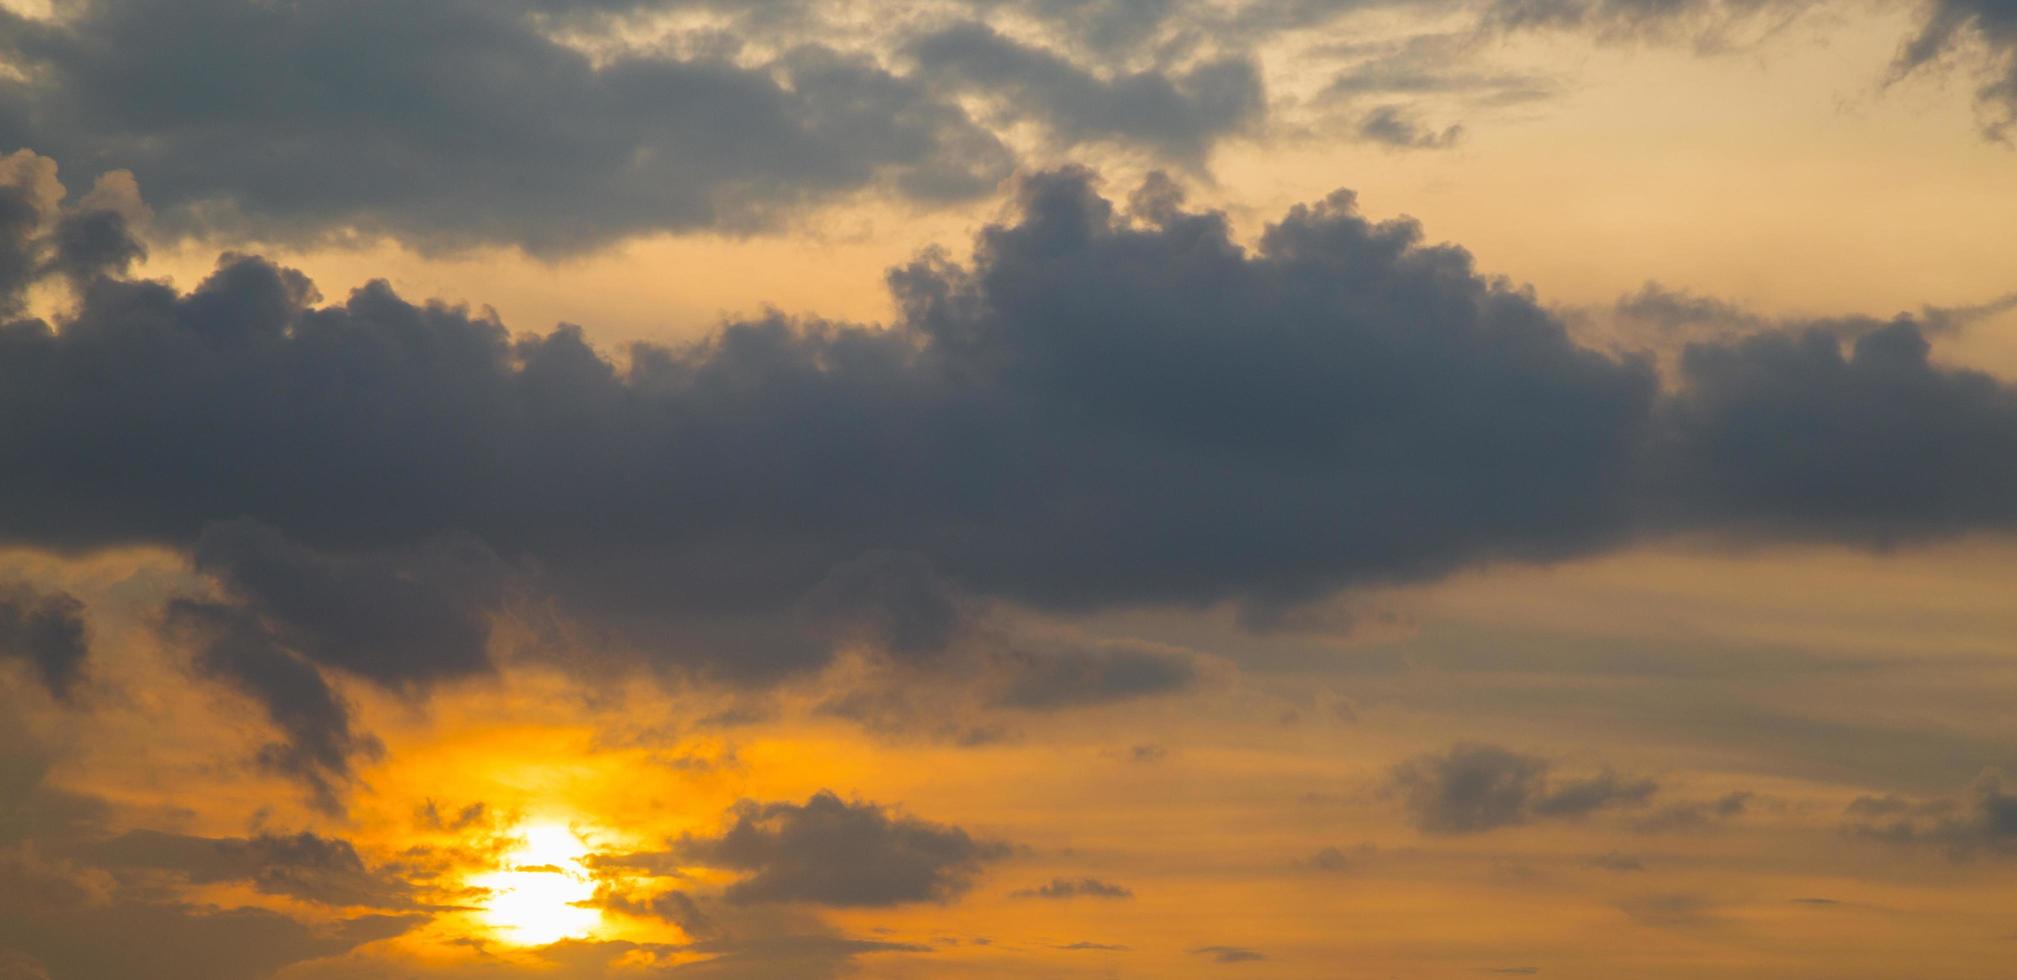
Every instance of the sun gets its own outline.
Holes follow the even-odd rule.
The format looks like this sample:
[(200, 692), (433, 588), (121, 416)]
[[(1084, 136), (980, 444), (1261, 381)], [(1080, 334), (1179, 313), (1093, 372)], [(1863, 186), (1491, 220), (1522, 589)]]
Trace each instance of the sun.
[(582, 862), (589, 849), (579, 836), (565, 825), (545, 823), (523, 826), (514, 833), (522, 843), (502, 856), (498, 870), (470, 877), (469, 883), (490, 893), (481, 903), (480, 919), (503, 941), (522, 946), (538, 946), (589, 935), (602, 921), (601, 909), (585, 904), (593, 899), (596, 885)]

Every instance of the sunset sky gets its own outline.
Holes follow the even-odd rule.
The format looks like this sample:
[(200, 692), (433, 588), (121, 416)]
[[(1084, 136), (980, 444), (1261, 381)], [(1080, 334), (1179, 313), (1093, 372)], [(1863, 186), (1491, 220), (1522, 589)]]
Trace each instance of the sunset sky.
[(2017, 2), (1983, 0), (0, 0), (0, 980), (512, 980), (516, 978), (2011, 978), (2017, 951)]

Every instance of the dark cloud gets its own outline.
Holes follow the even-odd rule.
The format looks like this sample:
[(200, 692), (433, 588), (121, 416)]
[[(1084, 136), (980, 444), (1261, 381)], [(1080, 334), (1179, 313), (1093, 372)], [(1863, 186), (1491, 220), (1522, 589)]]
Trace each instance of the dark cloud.
[(606, 884), (598, 887), (598, 896), (603, 908), (635, 916), (657, 919), (675, 924), (690, 937), (711, 937), (718, 931), (716, 923), (687, 892), (675, 889), (640, 898), (616, 892)]
[(898, 76), (867, 57), (785, 39), (767, 59), (738, 59), (734, 44), (687, 51), (622, 49), (601, 60), (560, 40), (547, 13), (581, 7), (510, 0), (255, 2), (251, 0), (96, 0), (46, 22), (0, 11), (0, 54), (23, 72), (0, 81), (0, 145), (37, 146), (82, 166), (133, 168), (178, 229), (288, 239), (356, 231), (394, 234), (425, 247), (497, 242), (558, 254), (649, 231), (764, 226), (797, 205), (882, 188), (926, 201), (990, 192), (1013, 162), (999, 141), (923, 80)]
[(259, 891), (328, 905), (400, 909), (415, 907), (411, 891), (402, 880), (370, 870), (349, 842), (305, 832), (289, 835), (263, 834), (248, 838), (206, 838), (143, 829), (73, 848), (71, 854), (93, 866), (116, 870), (144, 869), (176, 873), (194, 885), (237, 880), (252, 884)]
[(1058, 647), (1012, 649), (1003, 654), (1000, 663), (1005, 669), (1004, 687), (994, 696), (995, 703), (1010, 707), (1039, 710), (1103, 703), (1187, 689), (1197, 681), (1199, 670), (1196, 660), (1187, 652), (1140, 645), (1112, 643), (1088, 648)]
[(2017, 855), (2017, 791), (2006, 790), (2007, 777), (1998, 771), (1985, 772), (1959, 798), (1908, 799), (1896, 796), (1860, 797), (1846, 808), (1846, 829), (1856, 836), (1893, 843), (1932, 845), (1943, 849), (1954, 859), (1963, 860), (1985, 855), (1996, 856)]
[(1261, 961), (1268, 957), (1256, 950), (1244, 947), (1220, 945), (1214, 945), (1195, 948), (1190, 951), (1194, 954), (1208, 956), (1218, 963), (1228, 964)]
[(310, 790), (317, 806), (332, 813), (342, 810), (339, 793), (353, 778), (352, 759), (357, 756), (374, 757), (383, 750), (374, 737), (353, 730), (349, 706), (313, 663), (282, 644), (254, 615), (236, 606), (190, 599), (172, 600), (164, 613), (164, 630), (170, 638), (191, 650), (196, 672), (229, 685), (261, 705), (284, 740), (262, 750), (259, 760), (264, 767), (300, 780)]
[(872, 552), (838, 565), (808, 593), (802, 607), (812, 619), (828, 623), (840, 633), (907, 659), (942, 652), (969, 626), (970, 611), (954, 586), (931, 568), (930, 563), (915, 553)]
[[(1663, 396), (1651, 365), (1583, 348), (1528, 292), (1478, 274), (1461, 248), (1424, 245), (1416, 224), (1364, 220), (1346, 192), (1290, 212), (1247, 250), (1234, 242), (1223, 214), (1187, 212), (1168, 181), (1151, 182), (1125, 216), (1080, 171), (1024, 180), (1016, 218), (983, 229), (970, 266), (932, 254), (890, 274), (901, 315), (887, 328), (773, 318), (733, 323), (692, 346), (634, 346), (620, 368), (573, 327), (514, 339), (494, 318), (403, 300), (379, 282), (323, 306), (306, 278), (253, 257), (230, 256), (195, 290), (99, 277), (57, 329), (31, 319), (0, 327), (0, 466), (25, 477), (0, 485), (0, 541), (72, 550), (150, 542), (185, 549), (269, 639), (307, 661), (401, 689), (484, 669), (490, 619), (516, 589), (540, 596), (660, 661), (753, 680), (826, 664), (838, 646), (867, 645), (903, 661), (974, 655), (1003, 706), (1044, 709), (1185, 688), (1199, 668), (1186, 652), (1098, 639), (1062, 642), (984, 627), (988, 601), (1063, 610), (1231, 601), (1276, 610), (1353, 585), (1427, 579), (1485, 561), (1564, 559), (1671, 530), (1889, 545), (2009, 525), (2016, 511), (2017, 392), (1985, 375), (1940, 366), (1927, 357), (1929, 319), (1844, 320), (1693, 345), (1680, 357), (1678, 390)], [(23, 226), (14, 244), (34, 252), (41, 233)]]
[(1419, 756), (1395, 766), (1389, 775), (1388, 790), (1401, 799), (1412, 825), (1429, 834), (1477, 833), (1524, 823), (1534, 819), (1580, 817), (1603, 809), (1643, 805), (1658, 789), (1651, 780), (1623, 778), (1607, 770), (1593, 777), (1557, 781), (1549, 779), (1550, 762), (1485, 744), (1461, 743), (1442, 753)]
[(211, 525), (197, 538), (192, 557), (196, 569), (211, 576), (261, 616), (279, 641), (321, 665), (335, 667), (390, 687), (482, 671), (490, 667), (486, 649), (489, 632), (482, 605), (498, 591), (499, 562), (480, 542), (464, 539), (437, 541), (409, 553), (331, 556), (304, 547), (265, 525), (242, 519)]
[(1257, 65), (1238, 55), (1202, 62), (1180, 72), (1123, 72), (1105, 78), (1055, 53), (1018, 42), (980, 23), (951, 26), (912, 41), (908, 50), (924, 77), (956, 90), (969, 91), (998, 101), (998, 111), (1011, 118), (1030, 118), (1042, 123), (1057, 141), (1067, 144), (1104, 140), (1134, 144), (1155, 150), (1175, 161), (1200, 164), (1218, 139), (1256, 126), (1266, 109), (1262, 82)]
[(1075, 878), (1056, 878), (1038, 887), (1022, 889), (1012, 892), (1011, 897), (1023, 898), (1062, 899), (1085, 897), (1112, 899), (1133, 898), (1133, 891), (1124, 886), (1089, 877)]
[(1693, 344), (1681, 356), (1682, 387), (1665, 406), (1662, 484), (1685, 522), (1753, 536), (1842, 541), (1881, 546), (2009, 526), (2017, 517), (2017, 391), (1984, 373), (1934, 364), (1923, 327), (1902, 317), (1849, 339), (1826, 327), (1756, 334), (1727, 344)]
[[(538, 572), (578, 612), (618, 624), (678, 619), (686, 631), (658, 645), (671, 657), (757, 672), (823, 662), (824, 648), (791, 629), (749, 630), (751, 616), (784, 612), (872, 552), (916, 553), (961, 588), (1053, 606), (1317, 595), (1352, 581), (1420, 577), (1488, 557), (1546, 557), (1582, 551), (1620, 531), (1622, 482), (1653, 392), (1651, 372), (1581, 349), (1525, 294), (1475, 275), (1460, 249), (1421, 246), (1415, 225), (1362, 220), (1346, 195), (1290, 213), (1250, 255), (1232, 243), (1223, 218), (1166, 207), (1152, 224), (1126, 223), (1080, 173), (1053, 173), (1025, 184), (1021, 220), (987, 229), (971, 269), (929, 259), (892, 274), (905, 316), (890, 330), (773, 320), (739, 323), (688, 349), (637, 347), (621, 371), (570, 330), (512, 340), (498, 323), (450, 307), (409, 305), (379, 282), (323, 307), (303, 278), (255, 258), (233, 257), (186, 295), (157, 283), (99, 281), (59, 333), (31, 321), (0, 330), (1, 462), (36, 477), (0, 487), (0, 534), (17, 543), (73, 548), (151, 541), (195, 547), (208, 527), (245, 516), (274, 531), (215, 530), (209, 566), (318, 660), (378, 679), (448, 673), (476, 665), (475, 621), (407, 568), (427, 544), (459, 530)], [(1139, 650), (1096, 655), (1093, 668), (1033, 655), (1036, 674), (1116, 687), (1177, 685), (1183, 666)], [(909, 603), (878, 621), (902, 645), (930, 645), (946, 624), (943, 599), (885, 571), (872, 589), (828, 584), (836, 592)], [(376, 596), (448, 644), (415, 653), (329, 613)], [(315, 608), (288, 587), (321, 582), (353, 597)], [(1036, 706), (1061, 698), (1033, 679), (1005, 699)]]
[(54, 699), (68, 700), (80, 682), (90, 647), (82, 602), (65, 592), (45, 592), (23, 583), (0, 583), (0, 659), (20, 660), (30, 666), (40, 684)]
[(984, 864), (1007, 856), (1007, 845), (975, 839), (959, 828), (938, 825), (893, 813), (873, 803), (849, 803), (828, 792), (820, 792), (802, 804), (744, 802), (733, 811), (733, 823), (717, 837), (684, 837), (678, 849), (696, 863), (749, 873), (724, 892), (730, 902), (804, 902), (833, 906), (884, 906), (913, 902), (948, 901), (967, 891)]
[(250, 908), (224, 910), (165, 901), (148, 901), (126, 892), (114, 892), (100, 871), (70, 863), (39, 859), (32, 849), (0, 853), (0, 949), (37, 961), (51, 978), (149, 977), (164, 980), (262, 980), (291, 964), (341, 953), (362, 944), (404, 933), (425, 919), (416, 915), (367, 915), (312, 925), (275, 912)]

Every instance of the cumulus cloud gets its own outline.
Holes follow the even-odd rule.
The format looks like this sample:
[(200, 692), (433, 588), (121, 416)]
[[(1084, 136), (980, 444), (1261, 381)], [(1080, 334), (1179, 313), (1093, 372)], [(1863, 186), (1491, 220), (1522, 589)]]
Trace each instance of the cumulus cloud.
[[(851, 644), (917, 663), (980, 647), (996, 705), (1039, 710), (1184, 689), (1199, 671), (1188, 652), (1099, 638), (1064, 643), (987, 629), (989, 602), (1064, 611), (1229, 601), (1276, 610), (1356, 585), (1431, 579), (1477, 563), (1565, 559), (1676, 530), (1886, 546), (2009, 526), (2016, 512), (2017, 393), (1989, 375), (1942, 366), (1928, 355), (1936, 318), (1855, 319), (1704, 340), (1687, 346), (1666, 392), (1649, 363), (1585, 348), (1527, 291), (1478, 273), (1462, 248), (1426, 244), (1414, 222), (1365, 220), (1348, 192), (1290, 211), (1246, 248), (1221, 214), (1187, 210), (1169, 181), (1151, 182), (1126, 211), (1099, 193), (1092, 174), (1068, 169), (1027, 177), (1014, 216), (981, 230), (969, 264), (931, 252), (889, 275), (900, 315), (882, 327), (772, 317), (731, 323), (691, 346), (635, 345), (619, 363), (574, 328), (514, 337), (491, 316), (403, 299), (379, 281), (325, 305), (305, 277), (255, 257), (230, 255), (194, 290), (98, 274), (58, 325), (20, 319), (0, 329), (0, 466), (32, 477), (0, 485), (0, 542), (72, 550), (154, 543), (184, 550), (255, 633), (303, 662), (402, 690), (487, 669), (488, 624), (511, 594), (535, 595), (663, 662), (753, 681), (822, 666)], [(14, 200), (45, 215), (52, 169), (12, 183)], [(0, 251), (40, 254), (50, 223), (18, 223)]]
[(1658, 785), (1651, 780), (1622, 777), (1608, 770), (1591, 777), (1557, 780), (1548, 777), (1552, 766), (1547, 760), (1488, 745), (1461, 742), (1442, 753), (1425, 754), (1396, 765), (1388, 776), (1388, 790), (1400, 799), (1412, 824), (1427, 834), (1479, 833), (1540, 819), (1581, 817), (1604, 809), (1642, 805), (1658, 791)]
[(802, 902), (832, 906), (886, 906), (906, 903), (949, 901), (968, 890), (984, 865), (1008, 855), (1006, 844), (976, 839), (960, 828), (935, 824), (898, 814), (870, 802), (847, 802), (824, 790), (801, 804), (744, 802), (734, 810), (732, 823), (718, 836), (686, 836), (677, 849), (695, 863), (748, 873), (724, 891), (730, 902)]

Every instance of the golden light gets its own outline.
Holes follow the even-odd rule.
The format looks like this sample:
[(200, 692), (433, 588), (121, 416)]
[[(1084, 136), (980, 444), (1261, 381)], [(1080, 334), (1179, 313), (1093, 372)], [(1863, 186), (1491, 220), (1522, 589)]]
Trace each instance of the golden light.
[(584, 904), (592, 900), (596, 885), (582, 862), (589, 849), (578, 835), (562, 824), (534, 824), (516, 831), (522, 843), (502, 857), (500, 870), (471, 877), (469, 883), (490, 893), (482, 902), (480, 917), (502, 940), (516, 945), (537, 946), (589, 935), (602, 921), (601, 909)]

